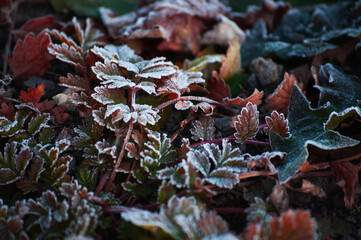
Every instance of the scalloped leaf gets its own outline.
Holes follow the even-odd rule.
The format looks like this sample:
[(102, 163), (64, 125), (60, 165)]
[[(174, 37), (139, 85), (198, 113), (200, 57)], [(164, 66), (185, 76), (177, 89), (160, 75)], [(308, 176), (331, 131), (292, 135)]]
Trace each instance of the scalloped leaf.
[(271, 129), (282, 137), (284, 138), (290, 136), (288, 124), (288, 119), (285, 119), (285, 117), (283, 113), (279, 114), (277, 111), (273, 111), (271, 114), (271, 116), (266, 116), (265, 120), (269, 128), (269, 129), (267, 129), (269, 135), (269, 130), (270, 129)]
[(232, 189), (234, 186), (235, 185), (239, 183), (238, 174), (233, 172), (232, 170), (225, 167), (224, 167), (213, 170), (205, 179), (206, 181), (217, 186), (221, 188), (225, 188)]
[(61, 86), (67, 87), (75, 90), (76, 91), (85, 91), (90, 90), (89, 82), (82, 77), (81, 77), (77, 75), (73, 75), (70, 73), (68, 73), (66, 77), (61, 76), (59, 79), (60, 83), (58, 84)]
[(247, 106), (242, 108), (241, 113), (241, 114), (237, 116), (235, 121), (233, 123), (234, 128), (235, 126), (236, 132), (234, 135), (237, 139), (237, 142), (242, 142), (246, 139), (255, 137), (258, 131), (259, 119), (259, 113), (257, 109), (257, 105), (255, 105), (250, 102), (245, 105)]
[(20, 96), (19, 98), (22, 102), (27, 103), (31, 103), (35, 104), (39, 102), (40, 98), (44, 95), (45, 91), (44, 92), (45, 84), (40, 84), (37, 88), (31, 87), (26, 91), (28, 92), (22, 91), (20, 92)]
[(31, 135), (35, 136), (34, 135), (41, 131), (44, 126), (46, 126), (47, 123), (50, 119), (50, 115), (46, 113), (44, 113), (33, 117), (29, 122), (28, 127), (28, 131)]
[(281, 184), (286, 182), (292, 178), (298, 171), (300, 166), (306, 161), (309, 154), (308, 151), (308, 145), (312, 145), (325, 150), (339, 149), (356, 145), (360, 142), (353, 139), (339, 134), (338, 132), (324, 129), (324, 124), (328, 119), (332, 109), (328, 106), (324, 106), (317, 109), (311, 109), (310, 104), (302, 93), (301, 89), (295, 84), (292, 91), (291, 96), (288, 118), (291, 137), (283, 138), (272, 130), (270, 132), (270, 143), (273, 150), (287, 153), (286, 161), (284, 165), (278, 167), (278, 176)]
[(103, 47), (94, 46), (91, 50), (92, 52), (100, 57), (105, 60), (120, 60), (127, 61), (132, 63), (144, 60), (140, 56), (136, 55), (133, 49), (132, 49), (126, 45), (115, 46), (115, 45), (108, 44)]

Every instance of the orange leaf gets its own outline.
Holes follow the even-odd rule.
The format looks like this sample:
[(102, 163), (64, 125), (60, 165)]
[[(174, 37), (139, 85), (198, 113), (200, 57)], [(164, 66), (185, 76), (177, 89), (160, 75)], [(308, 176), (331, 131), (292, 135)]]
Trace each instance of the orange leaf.
[(290, 75), (286, 72), (285, 71), (284, 78), (284, 79), (274, 92), (266, 98), (266, 102), (270, 103), (269, 104), (269, 109), (276, 110), (282, 113), (287, 114), (288, 112), (288, 108), (291, 92), (294, 84), (296, 83), (300, 88), (302, 91), (303, 85), (302, 83), (298, 83), (297, 80), (294, 75)]
[(35, 34), (30, 33), (25, 37), (24, 41), (18, 40), (15, 47), (13, 52), (13, 56), (9, 56), (9, 65), (13, 73), (12, 76), (14, 80), (23, 81), (27, 79), (32, 76), (40, 76), (44, 75), (47, 70), (50, 66), (48, 61), (54, 58), (49, 54), (47, 49), (51, 41), (50, 37), (46, 31), (42, 31), (35, 39)]
[(342, 189), (344, 193), (344, 199), (346, 207), (352, 207), (352, 206), (354, 202), (354, 193), (358, 185), (359, 177), (358, 179), (358, 174), (361, 169), (361, 162), (354, 164), (350, 162), (333, 162), (331, 163), (333, 175), (335, 176), (336, 182)]
[(259, 92), (258, 89), (255, 89), (252, 95), (245, 99), (239, 97), (231, 99), (228, 98), (228, 97), (224, 99), (223, 100), (224, 103), (230, 106), (235, 106), (241, 108), (246, 106), (249, 102), (255, 105), (259, 105), (262, 101), (261, 100), (264, 94), (263, 91)]
[(314, 232), (316, 224), (316, 221), (310, 216), (310, 212), (305, 210), (292, 210), (290, 209), (279, 217), (275, 217), (274, 219), (269, 222), (269, 226), (270, 232), (269, 240), (303, 240), (314, 239)]
[(26, 103), (33, 103), (34, 105), (39, 102), (40, 98), (44, 95), (44, 90), (45, 86), (44, 84), (40, 84), (36, 89), (34, 87), (30, 87), (28, 90), (28, 92), (22, 91), (20, 93), (20, 100)]
[(290, 135), (288, 125), (288, 121), (285, 117), (283, 113), (279, 114), (276, 110), (271, 113), (271, 117), (267, 116), (266, 115), (266, 120), (267, 124), (271, 130), (272, 129), (275, 132), (279, 134), (280, 136), (284, 138), (289, 136)]

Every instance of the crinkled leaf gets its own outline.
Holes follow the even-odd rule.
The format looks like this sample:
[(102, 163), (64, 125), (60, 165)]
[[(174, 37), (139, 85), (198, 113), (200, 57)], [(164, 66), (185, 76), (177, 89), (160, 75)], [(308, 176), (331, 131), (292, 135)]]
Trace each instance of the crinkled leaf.
[(61, 76), (59, 79), (60, 83), (58, 84), (61, 86), (67, 87), (73, 89), (77, 91), (84, 91), (89, 90), (90, 86), (89, 87), (89, 82), (82, 77), (81, 77), (77, 75), (73, 75), (70, 73), (68, 73), (66, 77)]
[(273, 150), (285, 152), (287, 153), (286, 161), (284, 165), (278, 167), (278, 176), (281, 183), (285, 183), (295, 175), (302, 164), (307, 160), (308, 154), (308, 145), (312, 145), (325, 150), (338, 149), (357, 145), (359, 141), (353, 139), (339, 134), (338, 132), (324, 129), (324, 123), (326, 122), (331, 111), (330, 107), (324, 106), (317, 109), (311, 109), (310, 104), (302, 93), (300, 89), (297, 85), (294, 85), (291, 96), (288, 118), (291, 137), (283, 138), (271, 130), (270, 135), (270, 142)]
[(133, 49), (132, 49), (126, 45), (115, 46), (115, 45), (108, 44), (103, 47), (94, 46), (91, 50), (92, 52), (105, 60), (120, 60), (127, 61), (132, 63), (144, 60), (140, 57), (141, 56), (136, 55)]
[(34, 33), (30, 33), (25, 37), (24, 41), (18, 40), (13, 52), (13, 56), (9, 56), (9, 65), (13, 73), (12, 77), (16, 80), (25, 80), (32, 76), (40, 76), (44, 75), (47, 70), (51, 65), (47, 62), (52, 59), (52, 56), (48, 54), (47, 50), (49, 45), (51, 41), (50, 37), (46, 31), (42, 31), (36, 38)]
[(257, 88), (256, 88), (252, 94), (252, 95), (245, 99), (238, 97), (230, 99), (231, 98), (227, 97), (221, 100), (224, 102), (224, 103), (230, 106), (235, 106), (241, 108), (246, 107), (247, 104), (250, 103), (257, 105), (261, 104), (262, 101), (260, 100), (262, 99), (264, 94), (263, 91), (259, 92)]

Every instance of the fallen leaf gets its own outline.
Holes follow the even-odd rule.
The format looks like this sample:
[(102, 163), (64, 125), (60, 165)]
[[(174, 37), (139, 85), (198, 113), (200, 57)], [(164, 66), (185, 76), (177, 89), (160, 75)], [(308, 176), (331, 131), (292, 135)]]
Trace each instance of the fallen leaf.
[(344, 193), (344, 199), (346, 207), (347, 207), (351, 208), (354, 203), (354, 194), (358, 185), (359, 177), (358, 179), (358, 174), (361, 169), (361, 162), (354, 164), (350, 162), (333, 162), (331, 163), (333, 175), (335, 176), (336, 184), (339, 185), (342, 189)]
[(251, 104), (257, 105), (261, 104), (262, 101), (261, 100), (264, 94), (263, 91), (259, 92), (258, 89), (255, 89), (251, 96), (247, 97), (249, 98), (244, 99), (240, 97), (233, 98), (231, 99), (227, 97), (228, 98), (223, 99), (223, 102), (228, 105), (231, 106), (235, 106), (240, 108), (244, 107), (249, 103), (253, 103)]
[(276, 184), (278, 185), (275, 185), (269, 198), (270, 201), (277, 210), (279, 212), (283, 212), (288, 209), (289, 205), (289, 200), (286, 187), (285, 186), (281, 184)]
[(271, 129), (282, 137), (284, 138), (289, 136), (290, 134), (289, 132), (288, 121), (285, 117), (283, 113), (279, 114), (276, 110), (271, 113), (271, 117), (267, 116), (266, 117), (266, 123), (270, 127), (264, 130), (269, 134), (269, 129)]
[(13, 73), (12, 78), (19, 83), (25, 80), (32, 76), (36, 76), (40, 77), (45, 74), (45, 73), (50, 66), (51, 65), (47, 62), (53, 58), (53, 56), (49, 55), (47, 50), (49, 45), (51, 41), (50, 37), (46, 31), (42, 31), (36, 38), (33, 33), (29, 33), (25, 38), (24, 41), (18, 40), (15, 47), (13, 52), (13, 56), (9, 56), (9, 65)]
[(37, 88), (31, 87), (29, 88), (27, 92), (23, 91), (20, 92), (20, 100), (21, 100), (26, 103), (33, 103), (34, 105), (39, 102), (40, 98), (44, 95), (45, 91), (44, 92), (45, 87), (45, 84), (40, 84)]
[(235, 74), (240, 72), (241, 68), (241, 63), (240, 46), (241, 48), (239, 41), (236, 39), (232, 39), (229, 43), (229, 47), (227, 51), (226, 57), (222, 57), (222, 63), (219, 74), (219, 77), (226, 80), (227, 82), (227, 78), (231, 77)]
[(287, 114), (288, 112), (288, 104), (289, 106), (291, 92), (295, 83), (298, 85), (301, 90), (302, 90), (303, 85), (302, 83), (298, 83), (297, 80), (294, 75), (290, 75), (286, 72), (285, 71), (284, 78), (284, 79), (274, 92), (266, 98), (266, 102), (270, 103), (269, 104), (270, 109), (279, 111), (282, 113)]

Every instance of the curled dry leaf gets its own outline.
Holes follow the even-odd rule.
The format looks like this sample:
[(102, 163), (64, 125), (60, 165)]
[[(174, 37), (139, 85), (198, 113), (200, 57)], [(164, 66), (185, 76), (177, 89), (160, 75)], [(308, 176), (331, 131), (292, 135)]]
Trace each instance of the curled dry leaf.
[[(113, 38), (124, 40), (131, 45), (136, 45), (137, 40), (150, 38), (160, 40), (156, 47), (159, 50), (186, 51), (190, 51), (195, 55), (199, 50), (203, 33), (211, 29), (213, 25), (208, 23), (226, 22), (220, 16), (229, 15), (229, 9), (221, 1), (215, 0), (208, 1), (204, 0), (197, 0), (193, 1), (187, 0), (162, 0), (149, 3), (144, 5), (136, 11), (120, 16), (118, 16), (110, 10), (105, 8), (100, 8), (100, 14), (104, 24)], [(235, 23), (228, 26), (233, 29), (226, 32), (231, 32), (235, 36), (239, 35), (241, 31)], [(208, 36), (206, 41), (220, 42), (222, 38), (227, 41), (222, 43), (226, 45), (229, 39), (224, 35), (214, 39)], [(139, 49), (145, 47), (138, 44)]]
[(257, 88), (256, 88), (252, 94), (252, 95), (245, 99), (244, 99), (240, 97), (229, 99), (228, 97), (224, 99), (223, 100), (224, 103), (230, 106), (235, 106), (241, 108), (245, 107), (248, 103), (253, 103), (251, 104), (257, 105), (261, 104), (262, 101), (261, 100), (264, 94), (263, 91), (259, 92)]
[(213, 71), (212, 74), (212, 78), (207, 79), (206, 82), (206, 88), (208, 92), (206, 96), (207, 97), (216, 101), (220, 101), (226, 98), (229, 99), (231, 96), (230, 88), (222, 78), (219, 78), (218, 73), (215, 71)]
[(275, 185), (269, 198), (270, 201), (277, 210), (279, 212), (283, 212), (288, 209), (289, 205), (289, 200), (286, 187), (282, 184), (279, 184)]
[(269, 130), (268, 128), (264, 130), (267, 132), (268, 135), (270, 129), (279, 134), (280, 136), (285, 138), (286, 137), (290, 136), (288, 124), (288, 119), (285, 119), (285, 117), (283, 113), (279, 114), (276, 110), (271, 113), (271, 117), (267, 116), (266, 117), (266, 122), (269, 127)]
[(316, 221), (312, 218), (310, 212), (305, 210), (292, 210), (290, 209), (279, 217), (276, 217), (268, 223), (270, 231), (269, 240), (297, 240), (314, 239), (315, 236), (314, 233), (316, 225)]
[(240, 115), (236, 116), (236, 120), (233, 123), (235, 128), (237, 132), (233, 135), (237, 138), (237, 142), (242, 142), (246, 139), (255, 137), (258, 131), (259, 119), (259, 113), (257, 109), (257, 105), (255, 105), (249, 102), (250, 103), (247, 103), (246, 107), (242, 108), (241, 113)]
[(42, 31), (36, 38), (33, 33), (29, 33), (24, 40), (18, 40), (14, 49), (12, 56), (9, 56), (9, 65), (13, 73), (12, 78), (19, 83), (27, 79), (32, 76), (43, 76), (50, 66), (48, 61), (54, 58), (50, 55), (49, 55), (47, 50), (49, 45), (51, 41), (50, 37), (46, 31)]
[(344, 193), (344, 199), (346, 207), (347, 207), (351, 208), (354, 203), (354, 194), (358, 185), (359, 180), (358, 175), (358, 174), (361, 169), (361, 162), (354, 164), (350, 162), (343, 162), (339, 163), (337, 162), (333, 162), (331, 163), (333, 175), (335, 176), (336, 184), (339, 185), (342, 189)]
[(222, 57), (222, 64), (220, 70), (219, 77), (226, 80), (227, 78), (231, 77), (235, 74), (240, 72), (241, 68), (241, 61), (240, 46), (241, 48), (239, 41), (236, 39), (232, 39), (229, 43), (229, 47), (227, 51), (226, 57)]
[(282, 113), (287, 114), (288, 112), (288, 107), (290, 99), (291, 92), (294, 84), (298, 85), (302, 92), (303, 85), (302, 83), (298, 83), (296, 78), (294, 75), (290, 75), (286, 72), (285, 71), (284, 78), (284, 79), (274, 92), (266, 98), (266, 102), (270, 103), (269, 104), (269, 108), (273, 110), (276, 110)]

